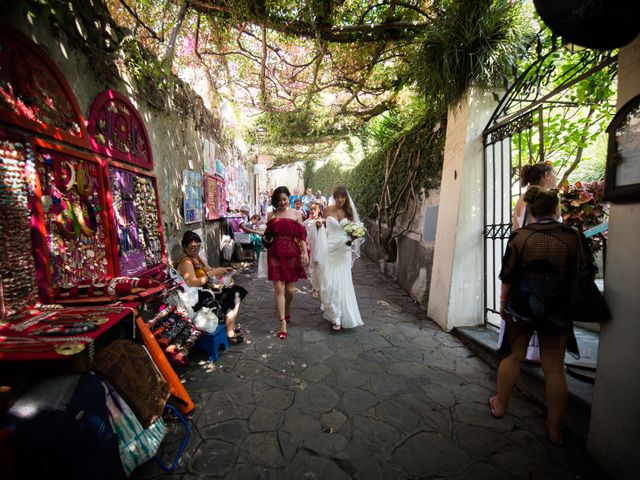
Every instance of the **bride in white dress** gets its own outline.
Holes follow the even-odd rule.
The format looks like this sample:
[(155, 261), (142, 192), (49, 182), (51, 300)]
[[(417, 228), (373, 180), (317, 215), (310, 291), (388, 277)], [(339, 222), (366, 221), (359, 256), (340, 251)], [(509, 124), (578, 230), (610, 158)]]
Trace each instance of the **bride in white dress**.
[(324, 212), (326, 228), (319, 228), (315, 233), (316, 237), (314, 255), (321, 270), (321, 299), (324, 318), (331, 322), (333, 330), (339, 330), (343, 328), (353, 328), (363, 324), (359, 310), (352, 279), (351, 269), (353, 262), (359, 255), (360, 246), (362, 239), (354, 240), (352, 245), (346, 243), (350, 240), (343, 228), (352, 221), (359, 222), (356, 209), (345, 187), (335, 187), (332, 197), (333, 203), (325, 208)]

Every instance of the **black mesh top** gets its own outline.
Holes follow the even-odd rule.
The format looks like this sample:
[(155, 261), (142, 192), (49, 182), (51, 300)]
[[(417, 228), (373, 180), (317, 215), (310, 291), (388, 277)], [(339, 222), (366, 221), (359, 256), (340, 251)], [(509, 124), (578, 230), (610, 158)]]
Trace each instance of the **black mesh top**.
[[(578, 358), (579, 354), (569, 314), (569, 290), (570, 282), (578, 257), (578, 235), (577, 230), (557, 222), (530, 224), (512, 233), (504, 256), (500, 278), (503, 283), (510, 285), (507, 302), (504, 308), (508, 320), (505, 338), (500, 347), (500, 352), (505, 355), (509, 353), (508, 347), (519, 334), (537, 332), (542, 346), (552, 346), (560, 336), (568, 335), (567, 351)], [(586, 238), (579, 233), (589, 269), (595, 274), (596, 270)]]
[[(542, 274), (551, 274), (564, 272), (576, 263), (578, 248), (577, 230), (557, 222), (531, 224), (513, 232), (510, 237), (504, 257), (500, 278), (505, 283), (512, 283), (513, 277), (527, 272)], [(588, 241), (582, 236), (582, 243), (584, 247), (587, 262), (595, 273), (591, 252), (587, 247)]]

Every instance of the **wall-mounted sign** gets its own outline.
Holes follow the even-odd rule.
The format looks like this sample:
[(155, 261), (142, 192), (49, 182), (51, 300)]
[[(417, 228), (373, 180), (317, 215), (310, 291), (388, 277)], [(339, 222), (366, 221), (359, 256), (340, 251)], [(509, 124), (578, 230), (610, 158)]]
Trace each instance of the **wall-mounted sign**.
[(202, 212), (203, 208), (202, 199), (202, 175), (201, 173), (189, 170), (183, 170), (183, 176), (184, 214), (185, 224), (197, 223), (202, 221)]
[(609, 134), (604, 199), (615, 202), (636, 201), (640, 200), (640, 95), (637, 95), (624, 105), (616, 114), (607, 129), (608, 136)]

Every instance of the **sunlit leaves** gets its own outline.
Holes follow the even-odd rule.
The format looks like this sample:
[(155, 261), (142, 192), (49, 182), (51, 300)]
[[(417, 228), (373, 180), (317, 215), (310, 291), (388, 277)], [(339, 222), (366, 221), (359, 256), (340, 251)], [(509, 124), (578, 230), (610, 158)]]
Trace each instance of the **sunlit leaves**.
[(424, 94), (429, 97), (440, 97), (446, 106), (458, 103), (472, 85), (493, 85), (510, 74), (518, 59), (523, 56), (529, 34), (517, 3), (507, 0), (444, 0), (439, 2), (440, 12), (433, 21), (433, 27), (427, 30), (414, 60), (416, 66), (411, 72)]

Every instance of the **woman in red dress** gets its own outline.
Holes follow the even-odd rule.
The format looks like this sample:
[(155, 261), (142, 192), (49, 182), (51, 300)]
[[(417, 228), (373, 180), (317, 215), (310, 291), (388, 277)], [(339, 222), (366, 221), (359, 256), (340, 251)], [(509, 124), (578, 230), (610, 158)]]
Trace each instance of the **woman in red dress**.
[(278, 339), (287, 339), (287, 324), (290, 319), (290, 308), (297, 280), (307, 277), (303, 264), (308, 263), (308, 258), (306, 240), (306, 230), (303, 224), (300, 212), (290, 208), (290, 193), (286, 186), (280, 186), (274, 190), (271, 201), (275, 210), (267, 216), (268, 223), (264, 234), (263, 243), (268, 247), (268, 279), (273, 282), (275, 304), (279, 322)]

